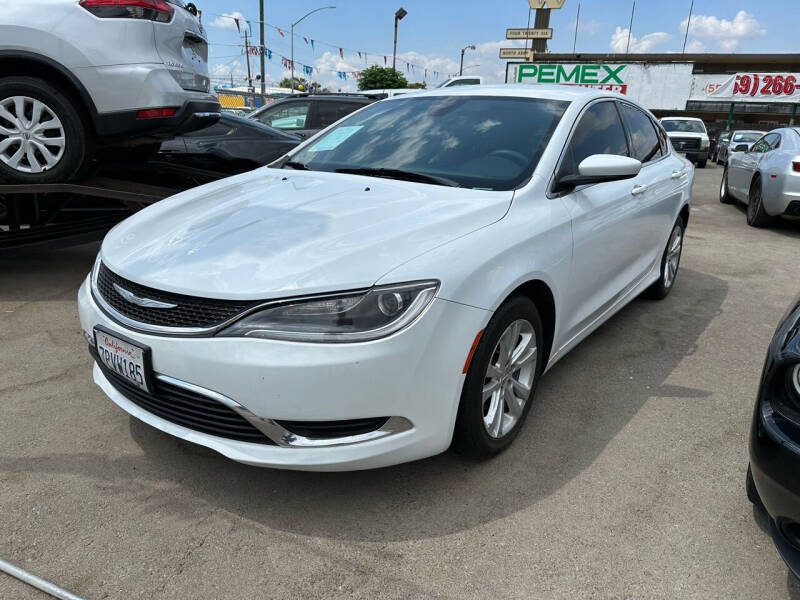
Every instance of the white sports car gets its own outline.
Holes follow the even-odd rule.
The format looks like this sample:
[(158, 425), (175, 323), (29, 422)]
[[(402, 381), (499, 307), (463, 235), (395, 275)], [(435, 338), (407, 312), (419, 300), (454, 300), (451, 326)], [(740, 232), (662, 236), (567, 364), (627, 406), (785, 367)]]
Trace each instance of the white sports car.
[(367, 106), (313, 137), (272, 166), (193, 189), (141, 211), (112, 230), (105, 239), (94, 268), (79, 292), (80, 320), (94, 360), (94, 381), (125, 411), (159, 429), (251, 465), (313, 470), (340, 470), (379, 467), (435, 455), (453, 445), (462, 452), (485, 457), (504, 450), (517, 435), (530, 408), (539, 378), (573, 347), (636, 296), (666, 297), (676, 281), (694, 174), (691, 164), (673, 152), (663, 129), (649, 112), (622, 96), (573, 86), (466, 86), (397, 97)]

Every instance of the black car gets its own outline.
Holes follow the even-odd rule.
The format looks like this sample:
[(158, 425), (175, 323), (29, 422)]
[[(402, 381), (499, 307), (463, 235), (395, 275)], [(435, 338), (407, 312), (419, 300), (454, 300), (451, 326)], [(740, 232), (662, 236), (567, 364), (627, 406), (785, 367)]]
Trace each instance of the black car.
[(210, 127), (183, 135), (162, 144), (158, 159), (164, 161), (227, 174), (233, 174), (247, 171), (270, 163), (298, 145), (303, 140), (298, 136), (266, 126), (256, 121), (229, 114), (222, 114), (219, 121)]
[(757, 505), (763, 505), (769, 517), (769, 528), (777, 549), (795, 576), (800, 577), (800, 296), (780, 324), (770, 345), (763, 371), (750, 434), (750, 465), (747, 476), (747, 497)]
[(275, 101), (249, 114), (248, 118), (253, 119), (265, 125), (305, 137), (312, 135), (359, 109), (378, 100), (376, 96), (355, 95), (316, 94), (314, 95), (298, 95)]

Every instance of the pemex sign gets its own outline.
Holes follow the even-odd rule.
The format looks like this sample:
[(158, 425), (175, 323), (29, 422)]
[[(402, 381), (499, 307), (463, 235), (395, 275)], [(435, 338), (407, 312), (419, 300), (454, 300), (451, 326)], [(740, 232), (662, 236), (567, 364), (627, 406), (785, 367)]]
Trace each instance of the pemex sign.
[(624, 64), (520, 64), (517, 69), (517, 83), (546, 83), (576, 85), (590, 87), (599, 87), (624, 94), (628, 91), (624, 78), (624, 72), (628, 65)]

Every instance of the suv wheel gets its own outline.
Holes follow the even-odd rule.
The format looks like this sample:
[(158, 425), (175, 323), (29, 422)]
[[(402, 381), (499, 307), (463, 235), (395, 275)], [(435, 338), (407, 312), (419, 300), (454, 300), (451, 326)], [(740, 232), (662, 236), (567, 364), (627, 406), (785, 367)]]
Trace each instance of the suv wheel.
[(9, 77), (0, 79), (0, 178), (15, 183), (43, 183), (64, 182), (73, 179), (88, 164), (91, 157), (92, 140), (87, 127), (69, 96), (42, 79), (30, 77)]

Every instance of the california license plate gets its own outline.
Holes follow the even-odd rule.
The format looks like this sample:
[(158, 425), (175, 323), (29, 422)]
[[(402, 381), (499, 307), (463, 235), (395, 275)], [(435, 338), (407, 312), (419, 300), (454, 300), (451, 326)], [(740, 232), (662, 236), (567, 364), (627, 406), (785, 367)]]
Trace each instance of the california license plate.
[(103, 364), (118, 375), (137, 387), (145, 391), (150, 391), (150, 350), (131, 341), (97, 327), (94, 331), (96, 351)]

